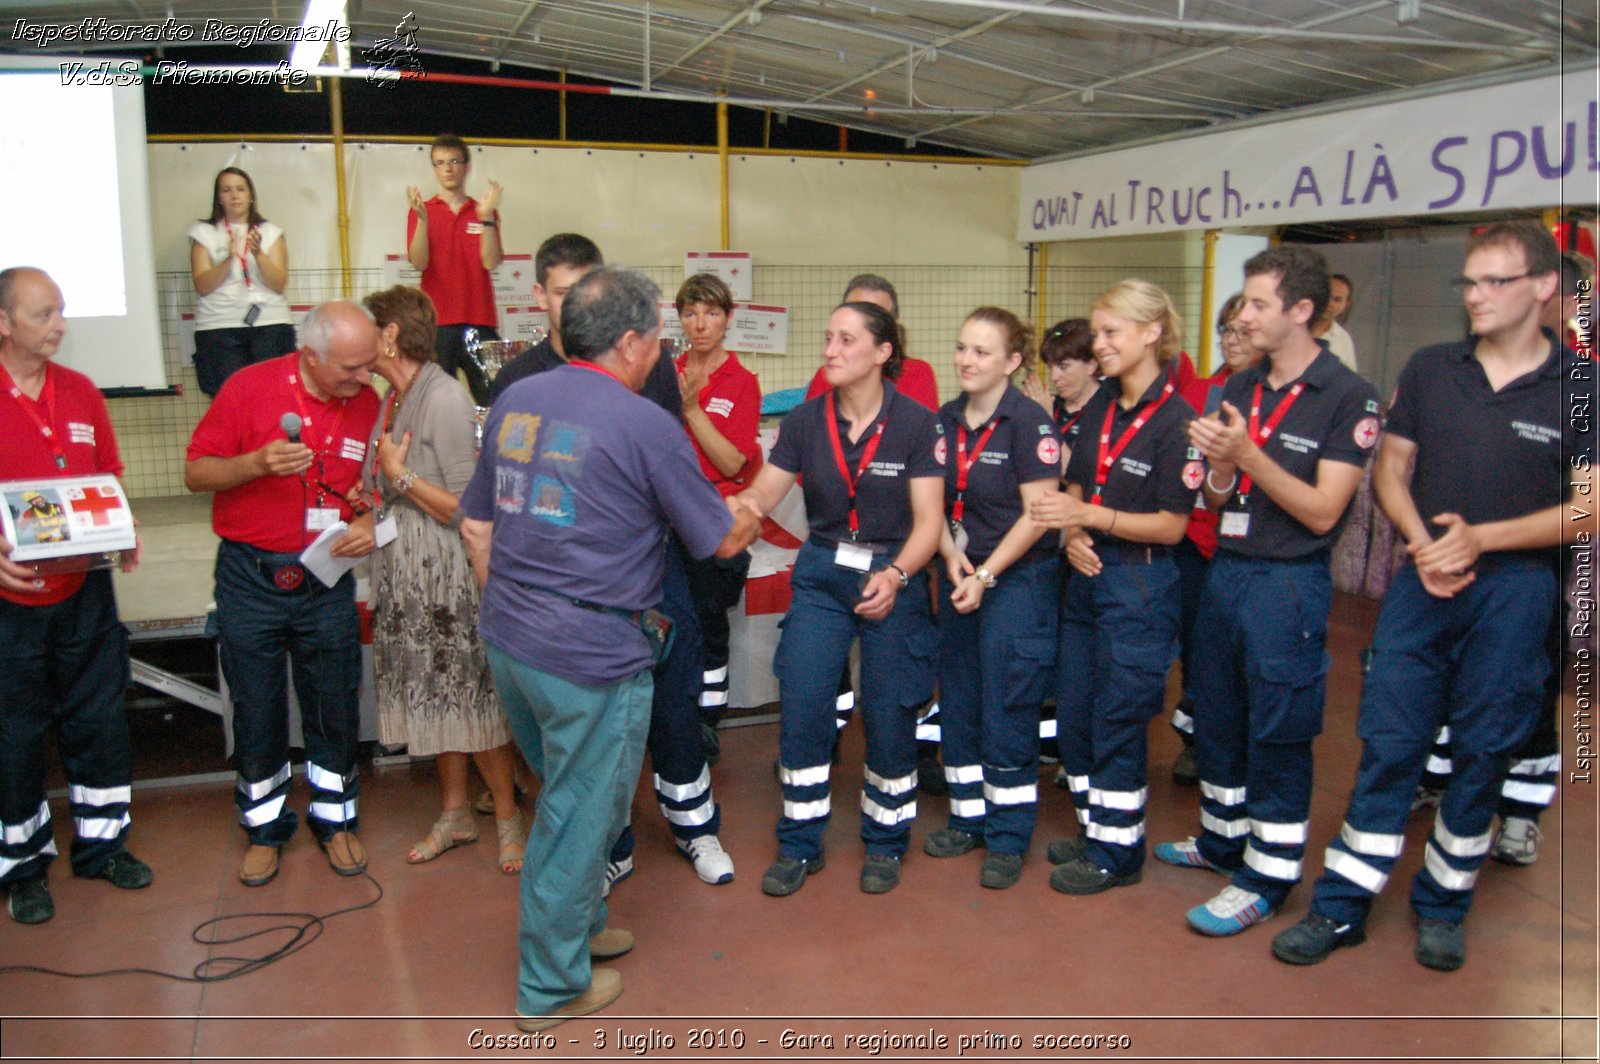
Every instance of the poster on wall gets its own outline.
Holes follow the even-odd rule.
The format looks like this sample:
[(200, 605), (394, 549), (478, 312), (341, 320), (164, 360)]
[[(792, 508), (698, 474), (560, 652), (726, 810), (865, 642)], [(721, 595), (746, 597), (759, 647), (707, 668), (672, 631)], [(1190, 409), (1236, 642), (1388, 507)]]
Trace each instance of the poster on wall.
[(726, 347), (737, 352), (759, 354), (788, 354), (788, 312), (786, 307), (739, 303), (734, 306), (726, 340)]
[(1017, 236), (1020, 241), (1068, 240), (1214, 228), (1281, 225), (1345, 219), (1528, 209), (1574, 204), (1592, 206), (1597, 158), (1597, 86), (1592, 67), (1588, 72), (1550, 76), (1193, 136), (1148, 146), (1032, 165), (1022, 171)]
[(728, 285), (734, 301), (748, 301), (753, 298), (753, 279), (752, 256), (750, 252), (736, 251), (690, 251), (685, 253), (684, 279), (699, 273), (708, 273), (716, 275)]

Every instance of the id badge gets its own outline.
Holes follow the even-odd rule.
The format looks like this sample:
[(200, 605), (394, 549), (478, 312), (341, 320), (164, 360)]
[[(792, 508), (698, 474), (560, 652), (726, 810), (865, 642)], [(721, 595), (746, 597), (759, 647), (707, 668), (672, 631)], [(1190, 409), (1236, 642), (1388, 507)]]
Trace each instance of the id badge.
[(835, 564), (863, 573), (870, 571), (872, 560), (872, 552), (859, 544), (848, 542), (840, 542), (837, 547), (835, 559)]
[(380, 549), (385, 547), (397, 538), (397, 523), (394, 514), (390, 512), (377, 521), (374, 526), (374, 532), (376, 548)]
[(957, 552), (965, 554), (969, 541), (969, 537), (965, 530), (963, 522), (951, 521), (950, 526), (953, 541)]
[(337, 524), (340, 519), (340, 512), (338, 508), (311, 507), (306, 512), (306, 530), (314, 532), (320, 532)]
[(1244, 538), (1248, 533), (1250, 515), (1244, 512), (1234, 511), (1222, 514), (1219, 527), (1219, 535), (1224, 537), (1237, 538)]

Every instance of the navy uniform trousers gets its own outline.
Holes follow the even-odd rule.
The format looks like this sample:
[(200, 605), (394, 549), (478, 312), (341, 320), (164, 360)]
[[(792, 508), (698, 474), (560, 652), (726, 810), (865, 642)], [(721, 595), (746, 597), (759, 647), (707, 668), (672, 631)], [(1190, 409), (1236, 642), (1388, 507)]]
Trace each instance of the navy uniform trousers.
[(54, 726), (66, 776), (75, 831), (70, 859), (75, 874), (93, 877), (124, 848), (130, 822), (131, 758), (124, 697), (129, 680), (128, 636), (117, 615), (110, 572), (89, 572), (82, 588), (60, 604), (25, 607), (0, 598), (0, 666), (7, 684), (0, 702), (0, 883), (43, 877), (56, 849), (45, 790), (47, 738)]
[(290, 590), (275, 584), (274, 573), (298, 562), (298, 555), (267, 552), (225, 539), (219, 546), (215, 572), (220, 659), (234, 709), (236, 800), (241, 822), (252, 844), (279, 847), (291, 840), (299, 821), (287, 805), (290, 777), (286, 657), (290, 661), (300, 709), (308, 781), (313, 791), (307, 821), (316, 838), (324, 841), (339, 831), (358, 831), (359, 774), (357, 768), (361, 663), (360, 623), (354, 600), (355, 578), (349, 572), (330, 589), (308, 573)]
[(995, 588), (986, 590), (978, 610), (959, 615), (949, 603), (950, 584), (940, 581), (939, 680), (945, 777), (950, 791), (950, 827), (982, 838), (991, 853), (1022, 855), (1027, 851), (1037, 818), (1038, 736), (1039, 705), (1050, 679), (1056, 654), (1059, 568), (1056, 556), (1012, 566), (999, 576)]
[(1145, 818), (1149, 723), (1162, 709), (1167, 675), (1176, 656), (1180, 611), (1179, 573), (1166, 549), (1113, 545), (1098, 548), (1103, 568), (1095, 578), (1075, 572), (1067, 579), (1061, 604), (1057, 674), (1057, 713), (1060, 750), (1077, 816), (1089, 841), (1085, 856), (1101, 869), (1120, 875), (1142, 868), (1145, 858)]
[(1322, 729), (1329, 656), (1325, 646), (1332, 591), (1327, 551), (1299, 560), (1255, 560), (1220, 549), (1213, 559), (1194, 633), (1196, 754), (1201, 790), (1201, 854), (1212, 864), (1231, 873), (1234, 885), (1261, 896), (1275, 910), (1302, 876), (1313, 777), (1312, 742)]
[[(710, 774), (701, 742), (698, 710), (703, 654), (703, 646), (680, 540), (669, 533), (666, 544), (662, 602), (657, 608), (673, 620), (673, 642), (666, 659), (652, 669), (654, 683), (647, 743), (653, 771), (653, 783), (659, 807), (675, 838), (684, 840), (720, 832), (720, 809), (713, 797)], [(632, 854), (636, 838), (629, 822), (611, 848), (610, 861), (621, 862)]]
[[(780, 684), (780, 776), (784, 808), (777, 827), (780, 856), (808, 860), (821, 854), (823, 835), (831, 815), (830, 780), (839, 675), (848, 662), (852, 642), (860, 638), (861, 710), (867, 738), (865, 777), (861, 799), (861, 835), (868, 852), (897, 856), (906, 852), (915, 811), (916, 769), (915, 712), (931, 688), (938, 635), (932, 624), (927, 575), (919, 571), (899, 592), (889, 616), (874, 622), (853, 613), (868, 574), (835, 564), (835, 548), (813, 537), (800, 549), (791, 577), (792, 599), (773, 664)], [(887, 550), (873, 554), (873, 570), (885, 568), (894, 555)]]
[(1476, 581), (1450, 600), (1430, 597), (1409, 563), (1397, 575), (1384, 602), (1374, 640), (1373, 664), (1365, 682), (1357, 730), (1364, 744), (1356, 786), (1340, 833), (1327, 848), (1324, 873), (1317, 881), (1312, 909), (1340, 923), (1362, 924), (1372, 900), (1383, 888), (1403, 845), (1403, 828), (1437, 728), (1450, 726), (1454, 770), (1443, 796), (1412, 891), (1412, 905), (1420, 916), (1459, 924), (1468, 910), (1479, 867), (1489, 851), (1499, 791), (1510, 759), (1538, 723), (1549, 662), (1543, 639), (1557, 600), (1552, 566), (1537, 559), (1487, 557), (1479, 560)]

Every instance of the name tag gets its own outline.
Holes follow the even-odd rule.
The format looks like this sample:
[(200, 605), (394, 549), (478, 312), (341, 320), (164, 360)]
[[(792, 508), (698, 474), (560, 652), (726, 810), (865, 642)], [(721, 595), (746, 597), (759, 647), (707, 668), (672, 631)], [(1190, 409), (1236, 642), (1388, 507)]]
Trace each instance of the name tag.
[(482, 233), (483, 229), (481, 222), (475, 221), (466, 223), (465, 230), (468, 235), (478, 235)]
[(306, 512), (306, 530), (316, 532), (320, 532), (337, 524), (340, 519), (340, 511), (336, 508), (327, 508), (311, 507)]
[(374, 524), (375, 546), (380, 549), (385, 547), (397, 538), (397, 523), (392, 511)]
[(1242, 538), (1247, 535), (1249, 526), (1250, 514), (1236, 511), (1222, 514), (1219, 529), (1219, 536), (1234, 538)]
[(870, 571), (872, 560), (871, 551), (856, 543), (842, 542), (837, 546), (835, 564), (863, 573)]

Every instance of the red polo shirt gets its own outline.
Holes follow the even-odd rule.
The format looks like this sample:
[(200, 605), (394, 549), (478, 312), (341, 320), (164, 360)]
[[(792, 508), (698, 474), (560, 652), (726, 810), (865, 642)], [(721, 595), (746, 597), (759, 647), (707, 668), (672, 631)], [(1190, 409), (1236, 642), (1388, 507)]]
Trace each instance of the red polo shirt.
[[(475, 200), (469, 197), (458, 212), (437, 195), (425, 202), (429, 223), (429, 265), (421, 274), (421, 289), (433, 299), (438, 325), (474, 325), (496, 327), (498, 321), (491, 276), (481, 265), (481, 227)], [(407, 248), (418, 226), (415, 211), (407, 211)]]
[[(46, 384), (37, 401), (23, 394), (13, 399), (8, 385), (0, 391), (0, 480), (25, 480), (101, 474), (122, 475), (123, 466), (104, 398), (89, 377), (67, 367), (46, 363)], [(0, 588), (0, 597), (19, 605), (42, 606), (62, 602), (80, 589), (86, 577), (81, 572), (42, 577), (46, 586), (37, 593), (17, 594)], [(41, 431), (40, 422), (50, 427), (66, 458), (66, 468), (57, 467), (54, 447)]]
[[(1220, 517), (1204, 503), (1202, 484), (1186, 530), (1186, 536), (1208, 560), (1215, 554), (1218, 542), (1217, 528)], [(1213, 386), (1221, 387), (1230, 375), (1230, 371), (1225, 364), (1221, 371), (1209, 378), (1198, 378), (1192, 371), (1185, 382), (1181, 373), (1179, 393), (1197, 413), (1203, 413), (1210, 390)]]
[(280, 554), (301, 551), (314, 537), (306, 529), (306, 510), (315, 506), (337, 507), (346, 522), (354, 516), (343, 496), (359, 479), (368, 441), (379, 412), (379, 399), (370, 387), (349, 399), (318, 400), (299, 381), (298, 352), (245, 367), (229, 378), (194, 431), (187, 452), (188, 461), (206, 457), (229, 458), (249, 453), (285, 436), (280, 422), (284, 414), (295, 413), (304, 419), (301, 440), (319, 455), (302, 477), (266, 475), (214, 496), (213, 527), (219, 537)]
[[(762, 463), (758, 435), (762, 393), (757, 377), (741, 364), (734, 353), (729, 352), (725, 361), (709, 377), (698, 398), (698, 402), (719, 432), (744, 455), (746, 462), (736, 478), (725, 477), (707, 457), (693, 433), (686, 428), (703, 473), (723, 497), (736, 494), (751, 482)], [(683, 372), (688, 358), (686, 353), (678, 359), (676, 365), (679, 372)]]

